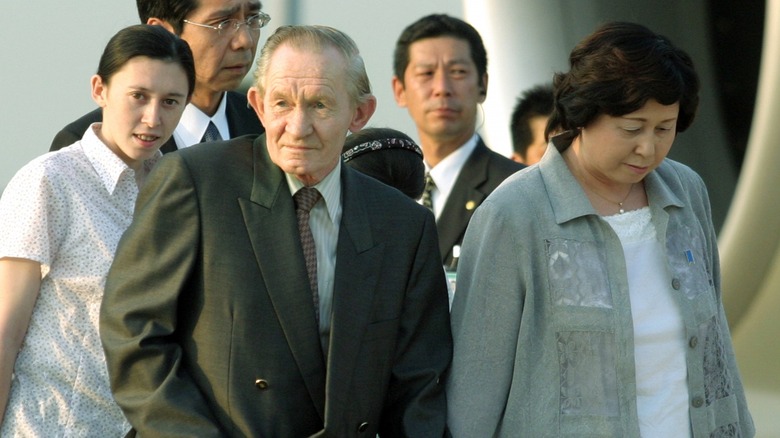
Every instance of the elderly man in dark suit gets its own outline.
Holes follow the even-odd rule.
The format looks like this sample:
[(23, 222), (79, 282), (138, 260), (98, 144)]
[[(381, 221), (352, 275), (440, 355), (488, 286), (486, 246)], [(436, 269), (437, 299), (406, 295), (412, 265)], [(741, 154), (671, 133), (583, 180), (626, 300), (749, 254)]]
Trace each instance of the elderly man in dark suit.
[(426, 166), (426, 188), (421, 201), (435, 213), (440, 241), (439, 245), (443, 264), (448, 268), (454, 270), (466, 227), (474, 211), (491, 192), (507, 177), (524, 166), (490, 150), (476, 132), (478, 106), (486, 99), (488, 80), (486, 51), (479, 34), (470, 24), (448, 15), (434, 14), (422, 18), (408, 26), (399, 37), (395, 49), (393, 86), (395, 98), (399, 106), (407, 108), (417, 127)]
[[(160, 149), (164, 154), (204, 141), (227, 139), (249, 134), (259, 134), (263, 132), (263, 127), (249, 106), (245, 95), (232, 91), (237, 88), (251, 67), (256, 51), (261, 28), (267, 24), (271, 17), (261, 11), (260, 0), (137, 0), (137, 9), (142, 23), (160, 25), (179, 36), (190, 45), (196, 63), (196, 83), (194, 93), (173, 135)], [(50, 150), (54, 151), (80, 140), (88, 127), (93, 123), (102, 121), (102, 112), (99, 107), (64, 127), (53, 139)]]
[(376, 437), (435, 437), (445, 432), (446, 403), (441, 382), (452, 358), (446, 285), (439, 255), (433, 214), (403, 194), (342, 164), (340, 158), (346, 132), (362, 129), (377, 105), (356, 46), (347, 35), (323, 26), (284, 26), (269, 38), (259, 58), (256, 85), (248, 92), (249, 101), (266, 128), (265, 134), (189, 148), (163, 158), (140, 193), (134, 221), (122, 240), (108, 278), (101, 314), (101, 331), (114, 397), (140, 436)]

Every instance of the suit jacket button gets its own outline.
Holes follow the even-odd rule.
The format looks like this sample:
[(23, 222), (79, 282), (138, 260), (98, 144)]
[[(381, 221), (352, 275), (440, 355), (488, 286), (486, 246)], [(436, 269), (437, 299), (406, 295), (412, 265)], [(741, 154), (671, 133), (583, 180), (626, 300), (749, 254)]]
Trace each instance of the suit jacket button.
[(256, 387), (261, 390), (264, 390), (268, 388), (268, 382), (264, 379), (256, 379), (255, 384)]
[(368, 422), (364, 422), (360, 424), (357, 429), (358, 432), (361, 433), (365, 432), (368, 428), (369, 424)]
[(695, 408), (699, 408), (703, 406), (704, 402), (702, 397), (698, 396), (692, 399), (692, 406)]
[(681, 286), (681, 282), (679, 279), (675, 278), (674, 277), (671, 284), (673, 289), (678, 290), (679, 290)]
[(465, 205), (466, 210), (469, 211), (474, 210), (476, 207), (476, 202), (472, 200), (469, 200)]

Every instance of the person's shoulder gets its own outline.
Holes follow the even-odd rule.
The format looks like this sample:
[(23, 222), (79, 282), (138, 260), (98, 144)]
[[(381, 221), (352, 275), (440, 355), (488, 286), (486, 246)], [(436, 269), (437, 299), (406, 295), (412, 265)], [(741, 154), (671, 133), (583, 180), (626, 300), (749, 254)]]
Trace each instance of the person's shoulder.
[(656, 169), (656, 171), (661, 178), (668, 184), (675, 183), (679, 184), (681, 188), (692, 185), (704, 185), (703, 180), (700, 175), (687, 165), (677, 161), (667, 158), (666, 157)]
[(55, 184), (59, 181), (67, 181), (73, 179), (73, 175), (78, 169), (82, 169), (85, 164), (90, 165), (79, 144), (75, 143), (56, 151), (48, 152), (33, 159), (18, 170), (13, 179), (29, 181), (46, 181)]
[(102, 121), (102, 108), (98, 108), (92, 111), (91, 111), (63, 127), (55, 136), (50, 147), (50, 151), (54, 151), (70, 145), (82, 138), (84, 133), (89, 127), (93, 123)]
[(525, 165), (514, 161), (507, 157), (493, 150), (482, 142), (481, 144), (486, 150), (487, 157), (489, 162), (489, 167), (491, 171), (500, 173), (508, 176), (526, 167)]
[(249, 134), (236, 137), (226, 140), (196, 144), (189, 147), (177, 150), (174, 154), (180, 154), (186, 161), (217, 161), (223, 158), (231, 158), (244, 154), (251, 153), (254, 144), (260, 135), (256, 134)]

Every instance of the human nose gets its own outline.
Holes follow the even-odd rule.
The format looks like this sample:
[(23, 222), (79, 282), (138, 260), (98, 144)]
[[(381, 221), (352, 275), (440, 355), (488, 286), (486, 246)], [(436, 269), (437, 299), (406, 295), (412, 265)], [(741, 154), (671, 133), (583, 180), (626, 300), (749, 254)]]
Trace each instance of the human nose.
[(245, 22), (239, 22), (231, 38), (231, 43), (236, 50), (250, 48), (257, 43), (259, 35), (259, 30), (254, 30)]
[(286, 131), (297, 138), (304, 138), (311, 132), (312, 126), (310, 118), (306, 111), (300, 109), (296, 109), (289, 114), (286, 123)]
[(159, 104), (151, 103), (145, 107), (143, 112), (142, 123), (146, 124), (147, 126), (152, 127), (159, 125), (161, 122), (160, 112), (161, 110)]
[(434, 94), (438, 96), (448, 96), (452, 94), (452, 90), (450, 78), (442, 69), (434, 71), (433, 84), (434, 88), (433, 89)]
[(648, 134), (638, 138), (636, 147), (634, 152), (642, 156), (650, 156), (654, 155), (656, 144), (656, 139), (654, 135)]

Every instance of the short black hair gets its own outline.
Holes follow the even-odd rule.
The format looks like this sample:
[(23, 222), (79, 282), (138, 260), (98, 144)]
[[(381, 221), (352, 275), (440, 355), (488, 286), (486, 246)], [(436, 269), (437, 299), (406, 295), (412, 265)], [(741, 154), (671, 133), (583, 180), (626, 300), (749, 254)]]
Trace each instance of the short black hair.
[(524, 157), (528, 148), (533, 141), (533, 133), (529, 123), (532, 118), (541, 116), (548, 117), (552, 114), (554, 103), (552, 84), (541, 84), (533, 87), (523, 92), (517, 101), (511, 116), (510, 123), (510, 127), (514, 152)]
[(610, 22), (601, 26), (579, 43), (572, 51), (569, 58), (570, 70), (565, 73), (555, 73), (553, 82), (555, 101), (555, 108), (546, 132), (548, 136), (553, 126), (558, 127), (565, 133), (567, 138), (576, 136), (577, 129), (588, 125), (600, 115), (619, 116), (639, 110), (649, 100), (653, 99), (663, 105), (679, 104), (679, 113), (676, 128), (677, 132), (682, 132), (689, 127), (695, 117), (699, 100), (699, 79), (689, 55), (672, 44), (668, 38), (658, 34), (639, 24), (626, 22)]
[(142, 24), (146, 24), (150, 18), (157, 18), (165, 21), (173, 27), (176, 34), (180, 35), (183, 29), (184, 19), (194, 10), (200, 6), (199, 0), (136, 0), (138, 13)]
[(466, 41), (470, 47), (471, 57), (477, 69), (478, 77), (478, 85), (484, 88), (483, 80), (487, 71), (487, 56), (485, 47), (478, 31), (470, 24), (457, 18), (444, 14), (431, 14), (421, 18), (404, 29), (397, 42), (394, 53), (394, 74), (403, 85), (404, 81), (404, 73), (409, 63), (409, 48), (412, 43), (423, 39), (439, 37), (452, 37)]

